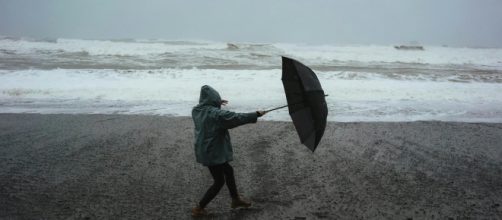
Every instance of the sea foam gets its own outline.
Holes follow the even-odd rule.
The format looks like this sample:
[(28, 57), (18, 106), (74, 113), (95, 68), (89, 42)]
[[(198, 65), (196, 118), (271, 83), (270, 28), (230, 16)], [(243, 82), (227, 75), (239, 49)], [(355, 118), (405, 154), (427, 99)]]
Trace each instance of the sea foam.
[[(133, 114), (151, 114), (189, 116), (192, 107), (197, 104), (200, 88), (205, 83), (217, 89), (225, 99), (231, 100), (229, 106), (224, 108), (232, 111), (245, 112), (267, 109), (286, 104), (280, 69), (262, 70), (172, 69), (144, 70), (129, 71), (123, 70), (74, 70), (59, 69), (49, 70), (0, 71), (0, 112), (75, 113), (110, 113)], [(433, 120), (493, 122), (502, 122), (502, 87), (500, 83), (473, 82), (458, 82), (445, 79), (418, 80), (394, 79), (379, 75), (362, 78), (347, 78), (345, 73), (333, 71), (317, 73), (326, 94), (329, 111), (328, 121), (400, 121)], [(268, 114), (265, 120), (290, 120), (287, 109)]]

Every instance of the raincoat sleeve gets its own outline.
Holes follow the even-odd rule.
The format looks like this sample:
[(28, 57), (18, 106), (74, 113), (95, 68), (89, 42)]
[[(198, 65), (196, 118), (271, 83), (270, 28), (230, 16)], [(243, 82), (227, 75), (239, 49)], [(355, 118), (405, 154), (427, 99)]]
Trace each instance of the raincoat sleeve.
[(228, 129), (234, 128), (248, 123), (256, 123), (258, 116), (259, 115), (255, 112), (247, 113), (237, 113), (229, 111), (223, 110), (219, 110), (217, 114), (218, 120), (223, 128)]

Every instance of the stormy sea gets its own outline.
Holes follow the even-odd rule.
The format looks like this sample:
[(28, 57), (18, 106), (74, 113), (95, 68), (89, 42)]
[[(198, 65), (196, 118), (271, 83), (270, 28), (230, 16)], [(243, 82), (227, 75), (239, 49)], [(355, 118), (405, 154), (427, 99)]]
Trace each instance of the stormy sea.
[(194, 151), (194, 122), (190, 116), (192, 107), (198, 103), (200, 87), (207, 84), (215, 88), (229, 103), (224, 109), (240, 112), (248, 112), (284, 105), (286, 100), (281, 80), (281, 56), (293, 58), (311, 67), (317, 74), (327, 96), (328, 118), (322, 139), (314, 152), (303, 145), (286, 109), (270, 112), (253, 124), (230, 129), (238, 192), (253, 203), (249, 209), (230, 209), (231, 200), (225, 188), (208, 206), (211, 219), (502, 219), (502, 65), (502, 48), (461, 48), (422, 45), (423, 49), (393, 47), (397, 45), (317, 45), (274, 43), (217, 42), (195, 40), (128, 39), (116, 40), (40, 39), (1, 37), (0, 42), (0, 219), (188, 219), (195, 204), (212, 184), (210, 171), (196, 162)]
[[(286, 104), (281, 78), (281, 56), (293, 58), (311, 67), (316, 73), (326, 93), (329, 112), (327, 120), (344, 122), (363, 121), (417, 121), (428, 120), (474, 122), (502, 122), (502, 48), (462, 48), (424, 45), (423, 50), (403, 50), (390, 45), (316, 45), (281, 43), (216, 42), (200, 40), (127, 39), (112, 40), (52, 39), (18, 38), (2, 36), (0, 40), (0, 113), (128, 114), (190, 116), (191, 108), (197, 104), (201, 85), (210, 85), (219, 91), (222, 97), (230, 101), (227, 110), (245, 112), (271, 108)], [(265, 120), (290, 121), (287, 109), (268, 114)]]

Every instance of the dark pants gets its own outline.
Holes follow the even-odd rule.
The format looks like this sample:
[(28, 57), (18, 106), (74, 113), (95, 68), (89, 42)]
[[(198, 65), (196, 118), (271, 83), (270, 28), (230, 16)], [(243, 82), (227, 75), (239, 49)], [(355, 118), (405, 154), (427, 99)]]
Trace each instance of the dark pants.
[(204, 196), (199, 203), (199, 207), (203, 208), (217, 195), (225, 183), (225, 181), (230, 192), (231, 198), (237, 198), (238, 196), (235, 181), (233, 169), (228, 163), (223, 163), (225, 164), (221, 164), (213, 166), (208, 166), (209, 169), (214, 181), (213, 185), (208, 189)]

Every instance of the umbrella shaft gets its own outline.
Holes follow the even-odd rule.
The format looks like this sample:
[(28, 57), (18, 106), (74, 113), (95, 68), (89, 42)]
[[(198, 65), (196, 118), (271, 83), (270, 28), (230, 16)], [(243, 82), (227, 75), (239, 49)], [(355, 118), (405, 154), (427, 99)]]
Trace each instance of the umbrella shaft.
[[(287, 107), (290, 105), (293, 105), (302, 103), (303, 102), (299, 102), (297, 103), (293, 103), (291, 104), (278, 107), (268, 110), (265, 111), (265, 113), (266, 113), (280, 109)], [(326, 93), (325, 97), (328, 96)]]
[(269, 110), (266, 110), (265, 113), (266, 113), (276, 110), (281, 109), (287, 107), (288, 107), (288, 105), (284, 105), (284, 106), (277, 107)]

